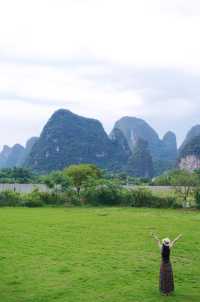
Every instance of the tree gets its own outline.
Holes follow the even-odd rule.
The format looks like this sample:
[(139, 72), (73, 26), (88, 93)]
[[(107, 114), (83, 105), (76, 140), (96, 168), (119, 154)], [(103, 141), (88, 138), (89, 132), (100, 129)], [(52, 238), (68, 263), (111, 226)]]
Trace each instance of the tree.
[(42, 181), (50, 188), (52, 189), (56, 189), (57, 191), (58, 186), (60, 187), (61, 191), (65, 191), (70, 185), (70, 181), (69, 177), (68, 177), (61, 171), (55, 171), (47, 175), (42, 177)]
[(10, 183), (16, 183), (14, 182), (21, 183), (32, 183), (38, 181), (38, 177), (30, 170), (25, 168), (15, 167), (13, 168), (5, 168), (1, 170), (0, 171), (0, 182), (3, 183), (7, 182)]
[(101, 177), (101, 170), (96, 167), (95, 165), (89, 164), (81, 164), (79, 165), (72, 165), (65, 169), (64, 171), (64, 175), (65, 175), (71, 179), (72, 183), (74, 186), (78, 195), (79, 197), (81, 189), (85, 182), (86, 182), (91, 178), (97, 179)]
[(165, 172), (165, 173), (157, 177), (153, 180), (153, 185), (158, 186), (170, 186), (171, 184), (171, 178), (170, 174)]
[(199, 185), (199, 179), (197, 175), (188, 171), (184, 170), (176, 170), (178, 171), (173, 171), (170, 176), (170, 181), (172, 186), (174, 186), (176, 191), (179, 195), (183, 197), (183, 198), (186, 203), (190, 194), (195, 190), (193, 189)]

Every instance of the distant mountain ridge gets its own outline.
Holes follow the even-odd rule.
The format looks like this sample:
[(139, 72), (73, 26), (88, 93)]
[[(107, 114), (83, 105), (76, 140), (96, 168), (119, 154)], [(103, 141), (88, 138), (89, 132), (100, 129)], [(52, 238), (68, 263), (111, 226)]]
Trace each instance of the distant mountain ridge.
[[(116, 172), (126, 172), (131, 175), (141, 177), (150, 177), (158, 175), (167, 170), (175, 168), (178, 164), (181, 168), (185, 165), (191, 169), (195, 167), (200, 167), (200, 157), (199, 153), (200, 139), (200, 125), (194, 126), (188, 133), (185, 140), (179, 150), (177, 150), (176, 136), (173, 132), (169, 131), (161, 139), (155, 130), (144, 120), (134, 117), (127, 116), (122, 118), (116, 122), (109, 136), (107, 134), (102, 125), (98, 120), (86, 118), (73, 113), (69, 110), (61, 109), (54, 113), (44, 127), (39, 138), (31, 138), (24, 147), (18, 144), (12, 147), (5, 146), (0, 154), (0, 168), (5, 167), (23, 166), (28, 167), (40, 173), (47, 173), (53, 170), (59, 170), (71, 164), (88, 163), (93, 163), (104, 169)], [(196, 160), (195, 164), (190, 162)]]
[(32, 148), (32, 147), (37, 140), (39, 138), (33, 137), (27, 141), (26, 147), (21, 146), (23, 145), (17, 144), (16, 144), (12, 147), (10, 147), (6, 145), (4, 146), (2, 151), (0, 154), (0, 168), (10, 168), (23, 166), (24, 163)]
[[(176, 137), (172, 132), (168, 132), (165, 137), (164, 141), (160, 140), (158, 134), (144, 121), (137, 118), (125, 117), (118, 121), (110, 135), (108, 136), (103, 128), (102, 124), (98, 121), (93, 119), (89, 119), (75, 114), (68, 110), (60, 109), (54, 113), (45, 126), (39, 139), (35, 144), (25, 162), (26, 166), (41, 173), (63, 168), (71, 164), (86, 163), (93, 163), (105, 169), (113, 171), (126, 171), (131, 175), (145, 177), (151, 177), (154, 173), (154, 161), (160, 161), (157, 170), (162, 169), (161, 163), (166, 169), (175, 163), (177, 150), (176, 141)], [(141, 160), (143, 155), (146, 160)], [(163, 153), (166, 159), (162, 159)]]

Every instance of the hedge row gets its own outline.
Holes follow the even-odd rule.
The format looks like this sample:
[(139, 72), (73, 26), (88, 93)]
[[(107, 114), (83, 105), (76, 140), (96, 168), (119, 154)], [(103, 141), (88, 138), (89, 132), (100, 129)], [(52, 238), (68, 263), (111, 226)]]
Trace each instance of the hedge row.
[(90, 187), (85, 188), (81, 193), (79, 197), (74, 190), (69, 190), (63, 193), (43, 193), (38, 191), (34, 191), (28, 194), (20, 193), (9, 191), (0, 192), (0, 206), (14, 206), (37, 207), (41, 207), (47, 205), (72, 205), (76, 206), (81, 204), (95, 206), (123, 206), (140, 207), (163, 208), (175, 208), (180, 207), (175, 197), (168, 196), (164, 197), (155, 195), (150, 191), (146, 189), (141, 188), (136, 190), (129, 190), (121, 188), (121, 187), (111, 183), (105, 185)]
[(140, 188), (135, 190), (131, 190), (123, 189), (113, 185), (108, 186), (96, 187), (83, 193), (83, 197), (84, 203), (88, 203), (94, 205), (116, 205), (123, 206), (140, 207), (163, 208), (175, 208), (182, 207), (177, 201), (176, 196), (158, 196), (154, 194), (148, 189)]
[(27, 194), (14, 192), (12, 191), (2, 191), (4, 192), (0, 192), (0, 205), (1, 207), (6, 206), (11, 206), (15, 207), (16, 206), (37, 207), (41, 207), (45, 205), (55, 205), (64, 204), (64, 203), (66, 199), (60, 194), (58, 195), (54, 193), (46, 193), (35, 191), (32, 192)]

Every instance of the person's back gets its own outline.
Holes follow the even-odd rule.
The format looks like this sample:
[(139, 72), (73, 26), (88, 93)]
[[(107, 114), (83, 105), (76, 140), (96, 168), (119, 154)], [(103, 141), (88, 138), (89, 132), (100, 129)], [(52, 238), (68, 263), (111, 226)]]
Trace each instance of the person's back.
[(163, 243), (161, 253), (163, 262), (168, 263), (170, 260), (170, 247), (169, 246), (165, 246)]

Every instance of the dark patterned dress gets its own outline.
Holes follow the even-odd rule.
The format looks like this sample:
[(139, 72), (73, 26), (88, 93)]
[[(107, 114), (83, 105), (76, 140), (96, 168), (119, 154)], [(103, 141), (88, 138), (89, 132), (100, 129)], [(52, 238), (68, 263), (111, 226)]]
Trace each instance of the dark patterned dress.
[(162, 246), (161, 252), (162, 260), (160, 268), (160, 289), (161, 293), (168, 295), (174, 291), (174, 286), (173, 271), (172, 266), (170, 260), (170, 247), (163, 245)]

